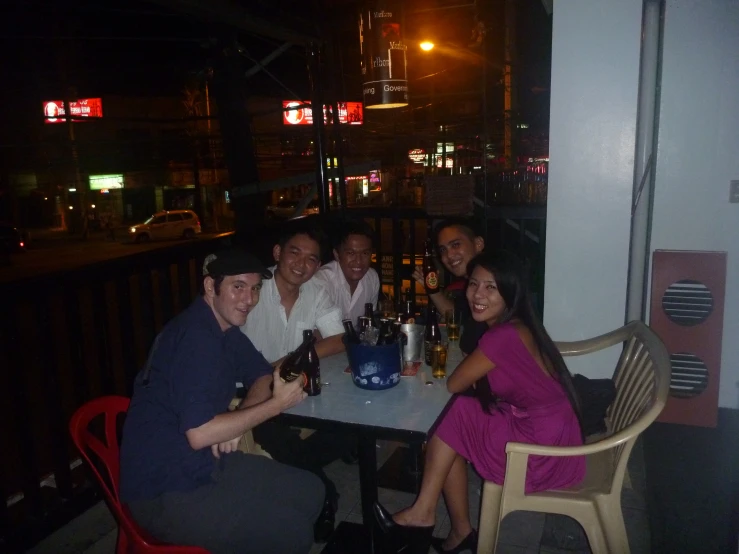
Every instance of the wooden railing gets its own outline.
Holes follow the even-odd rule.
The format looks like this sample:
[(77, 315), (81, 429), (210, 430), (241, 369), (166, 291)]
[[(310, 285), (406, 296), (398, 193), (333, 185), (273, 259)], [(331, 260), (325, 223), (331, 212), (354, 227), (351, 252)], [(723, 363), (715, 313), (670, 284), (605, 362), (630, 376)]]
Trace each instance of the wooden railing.
[[(163, 325), (192, 301), (200, 286), (202, 262), (206, 255), (223, 246), (224, 238), (173, 244), (169, 247), (4, 284), (3, 316), (0, 325), (0, 416), (4, 424), (0, 428), (0, 494), (7, 500), (0, 505), (0, 552), (20, 552), (100, 499), (71, 443), (66, 426), (73, 412), (88, 400), (106, 394), (131, 395), (134, 377), (145, 361), (150, 346)], [(395, 298), (400, 299), (404, 280), (410, 282), (413, 258), (421, 259), (429, 222), (434, 222), (421, 210), (370, 209), (348, 209), (349, 216), (365, 218), (377, 229), (377, 269)], [(480, 221), (481, 228), (487, 227), (487, 244), (520, 252), (529, 262), (533, 275), (540, 275), (539, 294), (543, 289), (544, 233), (543, 213), (505, 213), (501, 210)], [(267, 262), (278, 234), (291, 222), (268, 227), (243, 229), (229, 241), (244, 246)], [(393, 268), (383, 271), (382, 259), (392, 259)]]

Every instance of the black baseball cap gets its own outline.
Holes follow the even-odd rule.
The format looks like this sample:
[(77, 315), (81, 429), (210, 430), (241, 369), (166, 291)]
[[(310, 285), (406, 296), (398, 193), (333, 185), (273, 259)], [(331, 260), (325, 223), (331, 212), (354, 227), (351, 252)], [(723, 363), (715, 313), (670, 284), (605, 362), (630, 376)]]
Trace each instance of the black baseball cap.
[(260, 274), (263, 279), (272, 279), (272, 274), (262, 263), (259, 259), (241, 249), (233, 248), (216, 253), (214, 259), (208, 263), (206, 270), (206, 274), (219, 276), (228, 276), (252, 273)]

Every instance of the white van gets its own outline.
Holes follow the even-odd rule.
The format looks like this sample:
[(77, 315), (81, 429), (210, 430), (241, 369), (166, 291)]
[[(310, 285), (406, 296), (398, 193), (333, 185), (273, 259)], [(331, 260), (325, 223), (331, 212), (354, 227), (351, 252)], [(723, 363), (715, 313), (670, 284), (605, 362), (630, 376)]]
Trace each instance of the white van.
[(159, 212), (154, 214), (143, 223), (132, 226), (129, 230), (130, 237), (137, 243), (153, 240), (176, 239), (176, 238), (193, 239), (196, 235), (201, 233), (201, 226), (197, 215), (192, 210), (172, 210)]

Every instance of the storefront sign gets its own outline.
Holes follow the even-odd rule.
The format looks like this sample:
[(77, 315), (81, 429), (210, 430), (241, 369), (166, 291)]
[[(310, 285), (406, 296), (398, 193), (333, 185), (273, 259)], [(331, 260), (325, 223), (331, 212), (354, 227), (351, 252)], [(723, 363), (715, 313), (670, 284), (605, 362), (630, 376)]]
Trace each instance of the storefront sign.
[(402, 42), (400, 4), (389, 0), (378, 0), (374, 5), (361, 11), (359, 17), (359, 32), (364, 105), (366, 109), (396, 108), (408, 105), (407, 56), (407, 46)]
[[(78, 117), (87, 118), (87, 117), (100, 118), (103, 116), (101, 98), (91, 98), (89, 99), (82, 99), (70, 102), (70, 115), (74, 117), (73, 121), (79, 121)], [(43, 101), (43, 112), (46, 123), (61, 123), (65, 122), (66, 111), (64, 102), (60, 100)]]
[(381, 258), (381, 270), (382, 280), (383, 284), (392, 284), (394, 281), (394, 276), (393, 255), (383, 255)]
[(115, 175), (89, 175), (89, 186), (90, 190), (101, 190), (119, 189), (123, 188), (123, 174), (119, 174)]
[(426, 151), (423, 149), (411, 149), (408, 154), (409, 159), (415, 163), (423, 163), (426, 158)]
[[(313, 114), (310, 102), (290, 101), (283, 101), (283, 125), (313, 125)], [(363, 123), (363, 107), (361, 102), (338, 102), (338, 108), (339, 124), (360, 125)], [(323, 106), (324, 116), (324, 123), (333, 123), (333, 105)]]

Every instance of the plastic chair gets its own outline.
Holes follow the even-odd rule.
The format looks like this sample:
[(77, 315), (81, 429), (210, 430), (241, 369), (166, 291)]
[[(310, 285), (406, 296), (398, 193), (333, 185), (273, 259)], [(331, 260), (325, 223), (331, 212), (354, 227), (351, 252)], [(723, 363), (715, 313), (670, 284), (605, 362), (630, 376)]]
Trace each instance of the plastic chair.
[[(121, 503), (118, 495), (119, 475), (119, 447), (117, 431), (117, 422), (119, 414), (127, 412), (130, 401), (127, 397), (107, 396), (92, 400), (78, 409), (70, 420), (69, 428), (74, 443), (79, 450), (101, 486), (108, 506), (118, 523), (119, 530), (115, 554), (210, 554), (207, 550), (199, 547), (170, 545), (161, 543), (152, 537), (135, 522), (127, 507)], [(104, 442), (90, 431), (90, 423), (99, 416), (104, 416)]]
[[(489, 481), (484, 482), (479, 527), (478, 554), (494, 554), (501, 521), (508, 513), (518, 510), (562, 514), (576, 519), (583, 527), (594, 554), (626, 554), (630, 552), (621, 506), (621, 492), (628, 459), (636, 439), (660, 414), (668, 397), (671, 373), (671, 365), (667, 351), (658, 336), (642, 322), (634, 321), (615, 331), (588, 340), (556, 343), (564, 357), (593, 353), (620, 343), (625, 343), (613, 377), (618, 393), (607, 414), (609, 431), (603, 439), (577, 447), (558, 447), (508, 442), (506, 474), (503, 487)], [(531, 455), (564, 456), (586, 456), (586, 476), (580, 484), (569, 489), (524, 494), (528, 457)]]

